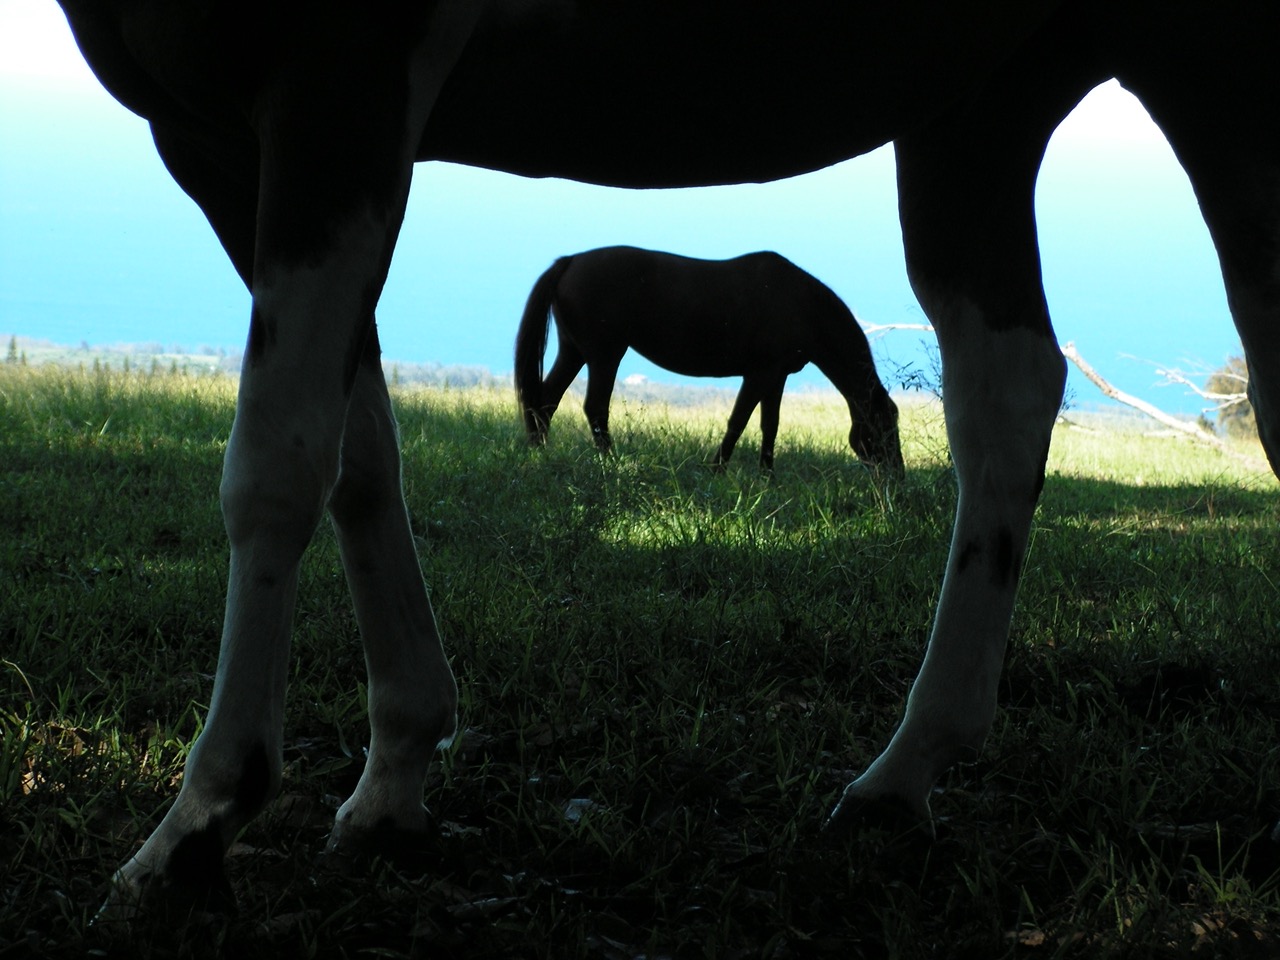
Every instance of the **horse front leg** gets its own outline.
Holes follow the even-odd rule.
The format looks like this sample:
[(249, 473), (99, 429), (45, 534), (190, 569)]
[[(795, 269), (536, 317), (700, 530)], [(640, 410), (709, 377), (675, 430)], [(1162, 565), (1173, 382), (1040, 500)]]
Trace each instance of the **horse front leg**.
[[(476, 15), (475, 4), (458, 3), (433, 7), (417, 47), (406, 38), (330, 37), (339, 50), (295, 49), (281, 52), (282, 63), (249, 111), (260, 148), (252, 269), (247, 270), (238, 218), (220, 216), (202, 201), (242, 276), (252, 284), (253, 306), (233, 428), (225, 457), (221, 501), (231, 554), (225, 619), (210, 707), (203, 731), (190, 753), (178, 799), (138, 852), (115, 874), (104, 913), (106, 919), (132, 916), (141, 906), (230, 905), (222, 858), (235, 837), (279, 789), (282, 767), (283, 712), (292, 619), (300, 559), (336, 486), (346, 416), (404, 209), (419, 131)], [(334, 74), (329, 66), (339, 58), (351, 69)], [(189, 186), (197, 180), (195, 167), (183, 164)], [(361, 78), (358, 97), (348, 86), (351, 77)], [(394, 48), (407, 59), (387, 55)]]
[(830, 820), (838, 832), (868, 816), (929, 822), (932, 784), (954, 763), (975, 758), (994, 720), (998, 685), (1015, 596), (1067, 371), (1051, 328), (1041, 285), (1033, 205), (1034, 179), (1043, 147), (1057, 120), (1076, 101), (1066, 93), (1047, 116), (1028, 115), (1025, 104), (1011, 104), (1016, 113), (961, 114), (896, 144), (902, 222), (909, 273), (915, 292), (939, 335), (946, 425), (958, 479), (959, 497), (952, 541), (931, 637), (899, 727), (885, 749), (845, 791)]
[(351, 274), (353, 258), (333, 250), (313, 268), (282, 268), (259, 256), (255, 287), (252, 327), (241, 378), (237, 411), (224, 462), (221, 502), (230, 548), (230, 567), (223, 630), (209, 713), (188, 758), (178, 798), (147, 842), (114, 876), (105, 916), (130, 917), (138, 908), (209, 907), (220, 911), (234, 905), (223, 870), (223, 855), (239, 832), (275, 794), (281, 781), (283, 713), (291, 628), (300, 560), (322, 514), (338, 471), (338, 454), (350, 381), (345, 357), (365, 336), (359, 290), (330, 279)]
[(975, 759), (993, 722), (1008, 630), (1035, 507), (1042, 484), (1052, 427), (1060, 404), (1065, 376), (1064, 362), (1051, 337), (1031, 329), (994, 329), (979, 304), (958, 302), (947, 307), (937, 304), (928, 315), (941, 333), (946, 421), (959, 487), (955, 525), (934, 626), (922, 664), (908, 698), (903, 719), (886, 749), (845, 792), (831, 819), (836, 828), (851, 824), (870, 806), (876, 813), (898, 811), (914, 822), (930, 820), (929, 796), (934, 782), (954, 763)]
[(612, 448), (612, 440), (609, 428), (609, 408), (621, 356), (611, 356), (588, 358), (588, 383), (583, 407), (594, 443), (601, 453), (609, 453)]
[(366, 345), (346, 419), (338, 479), (329, 504), (365, 647), (371, 736), (365, 768), (353, 794), (338, 810), (328, 850), (346, 856), (403, 854), (421, 841), (429, 826), (423, 802), (423, 784), (436, 749), (450, 743), (456, 727), (457, 687), (443, 650), (421, 573), (402, 492), (398, 434), (384, 379), (375, 330)]

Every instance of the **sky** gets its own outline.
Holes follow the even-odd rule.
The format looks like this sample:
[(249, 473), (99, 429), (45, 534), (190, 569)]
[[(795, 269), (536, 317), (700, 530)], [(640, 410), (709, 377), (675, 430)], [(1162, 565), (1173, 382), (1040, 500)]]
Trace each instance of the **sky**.
[[(774, 184), (659, 191), (624, 191), (555, 180), (534, 180), (440, 163), (418, 165), (406, 220), (377, 316), (385, 355), (393, 361), (483, 366), (498, 374), (509, 371), (512, 339), (529, 287), (556, 256), (620, 242), (715, 259), (763, 248), (777, 250), (832, 287), (867, 325), (918, 324), (925, 320), (907, 282), (898, 227), (891, 147), (820, 171)], [(170, 347), (239, 349), (247, 326), (249, 299), (197, 208), (174, 186), (155, 154), (146, 125), (107, 95), (85, 67), (54, 0), (0, 0), (0, 338), (13, 334), (74, 344), (158, 343)], [(1171, 411), (1194, 414), (1206, 405), (1183, 388), (1162, 383), (1159, 368), (1206, 372), (1239, 352), (1213, 250), (1189, 187), (1162, 136), (1135, 99), (1111, 82), (1095, 90), (1057, 130), (1039, 177), (1037, 201), (1045, 285), (1060, 342), (1072, 341), (1097, 370), (1122, 389)], [(932, 334), (897, 329), (871, 338), (883, 379), (892, 382), (902, 368), (930, 373)], [(630, 353), (619, 375), (683, 382)], [(1106, 403), (1073, 369), (1068, 396), (1078, 406)], [(811, 365), (788, 388), (822, 387), (827, 383)]]

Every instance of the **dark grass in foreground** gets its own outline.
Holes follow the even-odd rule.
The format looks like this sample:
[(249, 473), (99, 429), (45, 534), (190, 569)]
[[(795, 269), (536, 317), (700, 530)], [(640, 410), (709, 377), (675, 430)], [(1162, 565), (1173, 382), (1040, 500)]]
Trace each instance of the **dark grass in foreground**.
[(615, 458), (597, 458), (574, 411), (557, 421), (548, 449), (527, 450), (506, 393), (419, 391), (400, 397), (407, 491), (427, 579), (462, 688), (462, 735), (436, 768), (426, 794), (440, 831), (417, 863), (337, 876), (318, 862), (333, 808), (357, 780), (366, 733), (361, 652), (332, 536), (323, 527), (304, 565), (287, 717), (285, 790), (227, 858), (241, 913), (229, 921), (140, 927), (122, 943), (88, 928), (110, 872), (135, 848), (175, 792), (185, 752), (204, 715), (217, 649), (226, 555), (215, 492), (233, 405), (229, 380), (4, 369), (0, 386), (0, 957), (119, 955), (522, 957), (948, 957), (1275, 956), (1280, 949), (1280, 857), (1268, 834), (1280, 811), (1280, 616), (1275, 485), (1205, 451), (1149, 437), (1059, 433), (1014, 625), (997, 725), (980, 762), (955, 770), (934, 800), (940, 837), (931, 844), (870, 831), (833, 846), (818, 831), (837, 794), (891, 734), (926, 640), (956, 499), (936, 407), (910, 407), (903, 423), (909, 477), (890, 491), (877, 486), (844, 450), (839, 404), (787, 400), (775, 479), (760, 476), (748, 448), (724, 475), (704, 468), (726, 409), (674, 411), (618, 405)]

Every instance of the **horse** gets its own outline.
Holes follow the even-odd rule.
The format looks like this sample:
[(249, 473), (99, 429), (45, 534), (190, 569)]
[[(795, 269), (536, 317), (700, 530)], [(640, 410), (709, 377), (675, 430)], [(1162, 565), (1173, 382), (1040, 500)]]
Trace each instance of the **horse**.
[(1033, 197), (1036, 174), (1052, 130), (1094, 85), (1115, 77), (1145, 105), (1188, 174), (1218, 254), (1232, 315), (1244, 346), (1261, 441), (1274, 468), (1280, 465), (1280, 70), (1272, 48), (1280, 29), (1280, 5), (1264, 0), (1219, 4), (1174, 0), (976, 0), (972, 3), (854, 0), (577, 3), (547, 0), (415, 0), (365, 7), (336, 3), (177, 4), (162, 0), (59, 0), (83, 54), (108, 91), (147, 121), (165, 167), (205, 214), (252, 298), (238, 400), (219, 492), (231, 551), (226, 610), (209, 710), (173, 806), (113, 878), (106, 906), (111, 917), (188, 897), (214, 905), (229, 896), (223, 854), (281, 786), (284, 693), (300, 557), (326, 511), (334, 525), (366, 652), (371, 739), (361, 780), (336, 813), (329, 849), (342, 858), (389, 848), (431, 832), (422, 792), (433, 749), (454, 736), (458, 694), (420, 574), (401, 488), (395, 423), (381, 368), (375, 315), (417, 160), (440, 160), (620, 187), (685, 187), (777, 179), (815, 170), (893, 140), (907, 274), (939, 341), (946, 422), (959, 493), (951, 545), (930, 638), (898, 727), (877, 757), (844, 790), (829, 819), (832, 838), (878, 808), (929, 824), (932, 786), (952, 764), (976, 757), (993, 722), (1010, 619), (1066, 373), (1042, 287)]
[[(609, 403), (620, 361), (629, 347), (661, 367), (687, 376), (744, 377), (723, 438), (711, 461), (716, 468), (727, 463), (754, 409), (761, 407), (760, 467), (772, 471), (780, 405), (787, 377), (813, 361), (844, 396), (852, 419), (848, 442), (861, 461), (902, 473), (903, 465), (897, 426), (898, 411), (878, 376), (865, 335), (848, 307), (824, 284), (776, 252), (756, 252), (725, 260), (706, 260), (626, 246), (610, 246), (559, 258), (534, 282), (515, 339), (514, 378), (518, 402), (530, 443), (541, 446), (564, 392), (586, 364), (589, 374), (584, 409), (595, 444), (602, 452), (610, 451)], [(543, 379), (543, 361), (553, 314), (557, 324), (558, 352), (550, 373)]]

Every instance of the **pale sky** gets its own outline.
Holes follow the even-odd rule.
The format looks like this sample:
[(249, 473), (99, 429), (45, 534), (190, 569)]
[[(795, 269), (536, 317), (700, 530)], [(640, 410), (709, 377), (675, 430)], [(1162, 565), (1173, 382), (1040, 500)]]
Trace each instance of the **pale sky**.
[(79, 54), (60, 8), (54, 0), (0, 0), (0, 73), (6, 80), (16, 77), (34, 77), (47, 81), (85, 86), (97, 85), (97, 81)]

